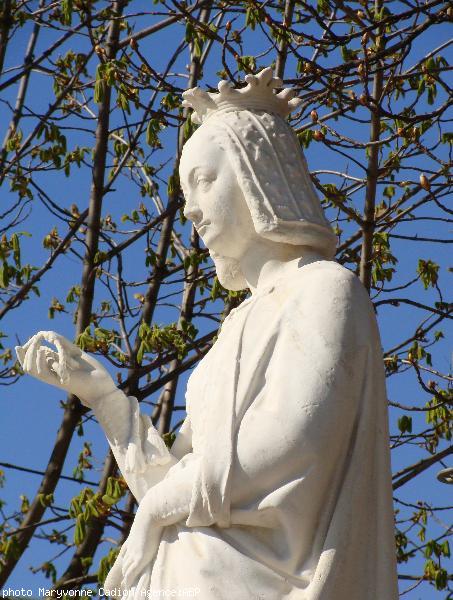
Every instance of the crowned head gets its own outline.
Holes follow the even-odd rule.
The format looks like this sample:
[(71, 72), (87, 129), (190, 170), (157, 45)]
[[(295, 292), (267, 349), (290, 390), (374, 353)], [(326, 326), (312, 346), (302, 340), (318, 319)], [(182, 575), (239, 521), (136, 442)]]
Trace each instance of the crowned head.
[(289, 87), (276, 93), (276, 89), (281, 88), (283, 84), (282, 79), (273, 77), (273, 70), (269, 67), (262, 70), (256, 75), (249, 74), (245, 76), (246, 86), (237, 90), (230, 81), (221, 80), (218, 85), (218, 93), (211, 93), (196, 87), (183, 92), (183, 106), (193, 108), (192, 122), (200, 125), (205, 122), (213, 115), (219, 116), (222, 112), (246, 110), (261, 111), (278, 115), (285, 118), (300, 105), (301, 100), (295, 97), (295, 91)]
[(236, 89), (228, 82), (220, 81), (217, 94), (195, 88), (184, 92), (184, 105), (193, 109), (192, 121), (201, 125), (184, 146), (180, 167), (181, 181), (186, 201), (186, 214), (194, 223), (214, 259), (221, 284), (230, 289), (242, 289), (247, 286), (240, 270), (240, 255), (253, 240), (260, 237), (275, 243), (309, 247), (330, 260), (335, 252), (336, 239), (323, 211), (313, 187), (305, 160), (296, 136), (286, 121), (286, 117), (300, 104), (292, 89), (276, 90), (282, 87), (281, 80), (273, 77), (272, 69), (268, 68), (255, 75), (246, 75), (246, 87)]

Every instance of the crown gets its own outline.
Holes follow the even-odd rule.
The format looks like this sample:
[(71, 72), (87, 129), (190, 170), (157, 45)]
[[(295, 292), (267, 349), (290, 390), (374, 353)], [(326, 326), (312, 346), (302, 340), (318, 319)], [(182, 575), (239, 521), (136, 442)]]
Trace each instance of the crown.
[(246, 86), (237, 90), (231, 82), (223, 80), (219, 82), (218, 87), (219, 93), (211, 93), (196, 87), (185, 91), (182, 95), (184, 99), (182, 105), (194, 109), (192, 120), (195, 124), (200, 124), (207, 120), (212, 114), (226, 110), (261, 110), (265, 112), (277, 114), (285, 118), (300, 105), (302, 99), (294, 98), (296, 92), (290, 88), (286, 88), (277, 93), (274, 88), (281, 88), (283, 84), (282, 80), (273, 76), (273, 71), (271, 67), (267, 67), (255, 75), (249, 74), (245, 76)]

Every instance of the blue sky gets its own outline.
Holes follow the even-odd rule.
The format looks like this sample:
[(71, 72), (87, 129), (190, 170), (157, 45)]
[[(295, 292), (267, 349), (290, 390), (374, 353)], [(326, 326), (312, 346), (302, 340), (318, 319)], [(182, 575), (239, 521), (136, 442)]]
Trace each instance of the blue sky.
[[(0, 460), (41, 470), (47, 462), (62, 415), (59, 401), (64, 399), (60, 392), (26, 376), (14, 386), (2, 389), (0, 404), (2, 431), (0, 439)], [(18, 309), (9, 313), (0, 328), (9, 335), (8, 344), (22, 343), (38, 329), (54, 329), (72, 339), (75, 329), (69, 316), (59, 316), (53, 321), (48, 320), (48, 307), (53, 297), (64, 298), (70, 286), (79, 281), (81, 271), (77, 260), (66, 254), (46, 276), (41, 285), (41, 297), (25, 303)], [(413, 277), (418, 258), (429, 258), (440, 264), (441, 287), (447, 276), (448, 257), (445, 245), (427, 243), (423, 245), (394, 240), (392, 246), (399, 258), (399, 274), (394, 286)], [(423, 316), (420, 310), (385, 306), (380, 309), (378, 315), (384, 349), (411, 335), (414, 327)], [(53, 172), (41, 180), (50, 195), (66, 206), (75, 202), (83, 209), (86, 204), (90, 183), (89, 169), (83, 169), (67, 179)], [(33, 575), (30, 569), (61, 549), (51, 549), (46, 541), (34, 540), (32, 546), (25, 554), (9, 581), (10, 588), (25, 587), (35, 590), (50, 583), (41, 573)], [(49, 255), (40, 242), (56, 221), (39, 202), (34, 202), (29, 220), (18, 229), (33, 230), (33, 237), (23, 241), (24, 260), (40, 265)], [(448, 504), (447, 487), (439, 483), (435, 476), (440, 467), (436, 465), (398, 491), (397, 495), (401, 500), (415, 503), (420, 498), (436, 506)], [(6, 485), (0, 495), (7, 503), (6, 511), (16, 509), (21, 493), (32, 498), (41, 479), (37, 476), (6, 469)], [(410, 373), (388, 379), (388, 393), (391, 400), (411, 405), (425, 402), (414, 376)], [(138, 201), (135, 190), (125, 178), (117, 180), (114, 191), (106, 200), (105, 211), (115, 217), (134, 208)], [(166, 58), (166, 49), (183, 36), (183, 29), (175, 26), (170, 33), (164, 31), (150, 41), (141, 43), (141, 51), (160, 69)], [(99, 478), (107, 445), (102, 432), (94, 422), (86, 425), (85, 438), (93, 442), (94, 468), (86, 477), (95, 481)], [(334, 165), (320, 144), (312, 144), (305, 154), (311, 170), (332, 168), (354, 172), (354, 166), (340, 159)], [(32, 106), (37, 111), (44, 111), (52, 97), (51, 86), (47, 74), (33, 73), (31, 82)], [(413, 62), (426, 48), (439, 45), (450, 34), (446, 23), (413, 45)], [(128, 278), (143, 278), (144, 240), (126, 254)], [(7, 53), (7, 67), (21, 63), (29, 31), (26, 25)], [(441, 371), (448, 372), (451, 364), (450, 345), (446, 339), (436, 346), (433, 353), (435, 366)], [(447, 237), (447, 229), (426, 221), (422, 231), (409, 222), (398, 233), (421, 233), (427, 237)], [(393, 456), (393, 466), (396, 470), (426, 455), (413, 445)], [(65, 506), (80, 487), (77, 483), (65, 482), (58, 486), (54, 502), (59, 506)], [(443, 596), (424, 585), (403, 597), (408, 600), (437, 600)], [(82, 438), (74, 438), (63, 473), (70, 476), (81, 448)], [(204, 82), (216, 83), (215, 71), (220, 68), (218, 54), (214, 53), (206, 65)], [(410, 298), (429, 304), (434, 295), (418, 286), (410, 289)], [(167, 307), (157, 314), (157, 318), (167, 322), (178, 317), (175, 309)], [(262, 42), (258, 33), (248, 41), (248, 54), (256, 53)], [(46, 48), (53, 33), (45, 32), (40, 39), (36, 54)], [(3, 106), (0, 110), (0, 121), (5, 132), (9, 116)], [(414, 413), (414, 430), (424, 422), (424, 413)], [(84, 134), (71, 133), (71, 144), (82, 143)], [(180, 380), (178, 404), (181, 404), (186, 376)], [(395, 430), (396, 411), (390, 410), (390, 426)], [(164, 134), (164, 140), (173, 145), (174, 131)], [(438, 516), (446, 523), (451, 522), (451, 513), (442, 513)], [(414, 566), (402, 566), (401, 573), (414, 573)], [(5, 99), (12, 101), (17, 89), (8, 90)], [(357, 131), (345, 127), (343, 133), (357, 135)], [(433, 535), (442, 530), (442, 526), (433, 524)], [(69, 552), (57, 564), (62, 564), (73, 554)], [(265, 58), (259, 63), (265, 65), (270, 59)], [(402, 582), (402, 590), (410, 584)], [(81, 50), (85, 43), (80, 39)], [(177, 66), (183, 72), (183, 64)]]

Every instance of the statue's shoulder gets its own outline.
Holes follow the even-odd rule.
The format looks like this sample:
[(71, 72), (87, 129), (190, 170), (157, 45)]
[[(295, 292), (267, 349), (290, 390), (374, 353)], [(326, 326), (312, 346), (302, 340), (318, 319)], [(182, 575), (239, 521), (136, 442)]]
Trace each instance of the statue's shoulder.
[(317, 314), (328, 313), (332, 310), (336, 312), (340, 310), (344, 312), (352, 309), (357, 313), (362, 313), (364, 317), (370, 314), (371, 304), (368, 294), (358, 278), (353, 272), (334, 261), (320, 260), (301, 266), (291, 279), (287, 289), (282, 291), (287, 300), (287, 306), (291, 311), (291, 305), (296, 305), (307, 308), (313, 307)]
[(333, 260), (315, 260), (299, 267), (297, 274), (301, 277), (316, 277), (322, 275), (332, 278), (357, 278), (350, 270)]
[(360, 281), (354, 273), (345, 267), (334, 261), (330, 260), (318, 260), (302, 266), (295, 274), (294, 281), (295, 287), (299, 290), (312, 290), (314, 294), (317, 291), (332, 291), (348, 293), (361, 294), (366, 293)]
[(350, 270), (333, 261), (316, 261), (300, 268), (278, 293), (278, 297), (274, 298), (276, 312), (280, 314), (280, 326), (287, 327), (293, 332), (299, 331), (304, 338), (309, 332), (327, 336), (333, 339), (337, 337), (353, 347), (377, 339), (374, 310), (367, 292), (357, 276)]

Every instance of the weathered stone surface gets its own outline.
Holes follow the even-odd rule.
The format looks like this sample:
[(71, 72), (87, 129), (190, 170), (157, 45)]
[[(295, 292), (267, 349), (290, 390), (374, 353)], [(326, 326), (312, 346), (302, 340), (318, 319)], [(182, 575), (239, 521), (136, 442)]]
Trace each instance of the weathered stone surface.
[[(201, 125), (185, 146), (180, 165), (181, 182), (186, 198), (185, 215), (192, 220), (211, 254), (221, 283), (230, 290), (249, 288), (253, 294), (227, 317), (215, 345), (192, 373), (187, 388), (187, 417), (170, 453), (147, 417), (140, 413), (137, 401), (119, 392), (103, 366), (54, 332), (40, 332), (16, 352), (26, 372), (75, 394), (94, 411), (105, 432), (123, 474), (139, 504), (133, 527), (104, 586), (113, 596), (129, 590), (136, 599), (176, 590), (172, 597), (197, 597), (203, 600), (396, 600), (397, 594), (385, 386), (379, 336), (371, 302), (356, 276), (333, 261), (335, 239), (311, 184), (308, 170), (295, 136), (283, 119), (297, 104), (288, 90), (275, 95), (273, 88), (280, 85), (266, 69), (237, 91), (221, 83), (218, 96), (197, 90), (184, 94)], [(43, 346), (43, 340), (55, 344), (57, 352)]]

